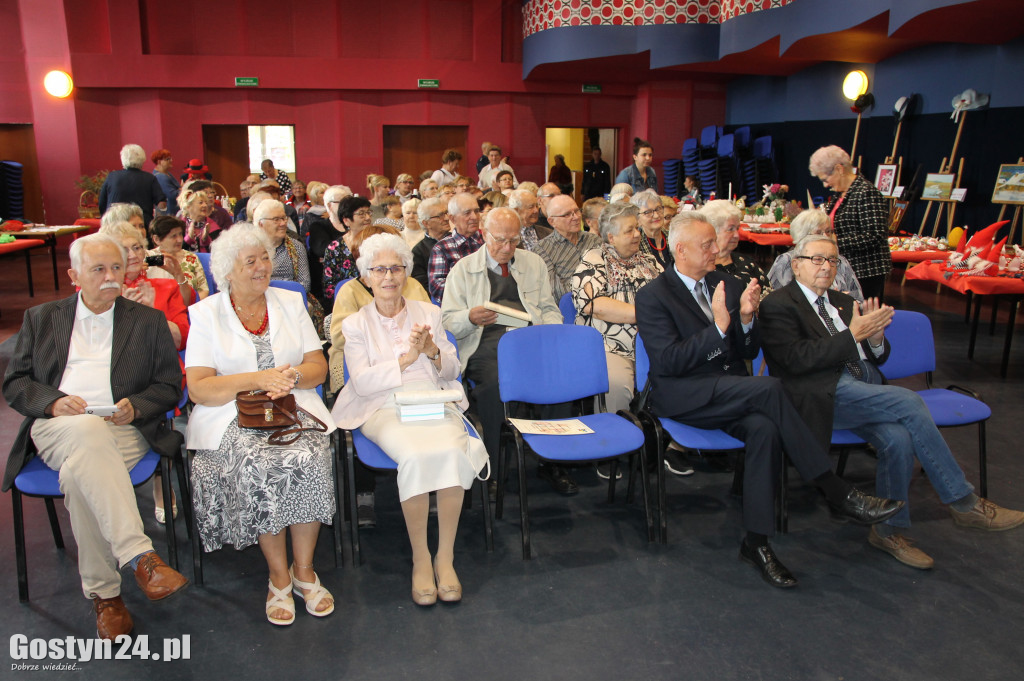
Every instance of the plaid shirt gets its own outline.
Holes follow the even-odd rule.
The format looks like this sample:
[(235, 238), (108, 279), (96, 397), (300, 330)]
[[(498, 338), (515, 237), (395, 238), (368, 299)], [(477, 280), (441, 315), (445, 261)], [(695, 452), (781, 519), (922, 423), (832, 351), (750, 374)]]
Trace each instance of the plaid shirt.
[(539, 242), (534, 252), (543, 258), (548, 268), (553, 296), (557, 302), (566, 293), (570, 292), (570, 281), (582, 259), (583, 254), (593, 249), (601, 247), (601, 239), (597, 234), (590, 232), (580, 232), (578, 241), (575, 245), (555, 230)]
[(483, 245), (483, 237), (481, 232), (477, 231), (473, 236), (467, 237), (455, 232), (441, 240), (433, 247), (428, 265), (428, 276), (430, 299), (439, 304), (443, 296), (446, 279), (451, 269), (458, 260), (475, 252)]
[(888, 241), (888, 225), (889, 209), (888, 202), (874, 186), (863, 175), (858, 174), (848, 189), (834, 216), (834, 225), (840, 254), (846, 257), (858, 278), (888, 275), (892, 268), (892, 262)]

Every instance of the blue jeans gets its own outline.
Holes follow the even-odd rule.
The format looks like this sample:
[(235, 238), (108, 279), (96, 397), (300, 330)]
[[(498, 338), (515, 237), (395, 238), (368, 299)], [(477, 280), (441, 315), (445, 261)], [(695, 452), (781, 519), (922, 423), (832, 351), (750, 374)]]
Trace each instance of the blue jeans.
[[(877, 449), (876, 494), (881, 497), (908, 501), (908, 490), (913, 472), (915, 456), (920, 463), (943, 503), (948, 504), (966, 497), (973, 490), (937, 428), (924, 402), (915, 392), (901, 387), (881, 384), (881, 376), (874, 366), (861, 360), (860, 364), (864, 372), (864, 380), (857, 380), (844, 370), (838, 383), (836, 391), (833, 428), (849, 429), (873, 445)], [(909, 506), (885, 522), (896, 527), (910, 527)]]

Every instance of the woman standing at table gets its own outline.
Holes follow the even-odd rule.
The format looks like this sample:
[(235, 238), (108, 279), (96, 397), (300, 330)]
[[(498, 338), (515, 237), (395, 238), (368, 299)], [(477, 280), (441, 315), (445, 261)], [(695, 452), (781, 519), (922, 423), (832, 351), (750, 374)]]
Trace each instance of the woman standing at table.
[(854, 172), (849, 155), (840, 147), (834, 145), (820, 148), (811, 156), (809, 166), (811, 174), (815, 176), (828, 188), (841, 195), (826, 207), (832, 221), (840, 254), (848, 259), (861, 285), (865, 298), (877, 297), (879, 301), (883, 301), (886, 278), (893, 267), (888, 242), (888, 227), (889, 205), (878, 189), (861, 174)]

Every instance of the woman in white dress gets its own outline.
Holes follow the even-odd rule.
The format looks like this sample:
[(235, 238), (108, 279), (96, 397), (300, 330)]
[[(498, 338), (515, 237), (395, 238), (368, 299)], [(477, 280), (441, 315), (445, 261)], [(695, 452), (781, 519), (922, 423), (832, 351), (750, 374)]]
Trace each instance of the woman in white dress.
[[(452, 412), (439, 420), (402, 423), (397, 414), (395, 393), (406, 390), (454, 389), (460, 392), (459, 410), (469, 405), (458, 379), (460, 365), (454, 345), (448, 341), (441, 323), (440, 309), (429, 303), (404, 299), (401, 292), (412, 267), (412, 254), (404, 239), (391, 233), (369, 237), (361, 246), (356, 266), (373, 291), (374, 300), (342, 323), (349, 377), (332, 411), (337, 426), (350, 430), (358, 428), (398, 464), (399, 495), (413, 553), (412, 598), (419, 605), (431, 605), (439, 599), (448, 602), (461, 601), (462, 589), (454, 568), (454, 543), (465, 492), (488, 461), (482, 441), (468, 437), (460, 415)], [(432, 561), (427, 539), (429, 492), (437, 491), (438, 547)]]

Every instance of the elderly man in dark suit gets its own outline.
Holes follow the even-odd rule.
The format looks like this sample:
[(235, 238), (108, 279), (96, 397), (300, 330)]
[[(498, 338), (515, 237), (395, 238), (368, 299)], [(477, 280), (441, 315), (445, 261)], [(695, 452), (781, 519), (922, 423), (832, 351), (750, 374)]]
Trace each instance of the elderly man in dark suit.
[[(819, 443), (827, 448), (833, 428), (850, 429), (871, 443), (879, 453), (875, 487), (880, 495), (906, 501), (916, 458), (944, 504), (948, 504), (956, 524), (987, 530), (1005, 530), (1024, 524), (1024, 513), (1003, 508), (975, 495), (921, 398), (913, 391), (885, 384), (877, 367), (885, 362), (890, 350), (883, 331), (892, 319), (893, 309), (871, 298), (860, 304), (845, 293), (830, 290), (839, 263), (837, 245), (827, 236), (811, 235), (797, 245), (792, 263), (795, 279), (763, 300), (761, 309), (765, 354), (771, 373), (781, 379), (784, 388)], [(920, 569), (931, 569), (934, 560), (899, 533), (910, 525), (909, 509), (905, 508), (891, 518), (871, 528), (867, 541), (907, 565)]]
[[(164, 599), (182, 589), (188, 581), (158, 558), (143, 528), (128, 471), (151, 449), (169, 456), (181, 445), (180, 435), (166, 428), (164, 416), (180, 400), (182, 376), (175, 347), (162, 312), (120, 297), (126, 256), (118, 243), (106, 235), (92, 235), (75, 240), (71, 248), (71, 278), (81, 293), (28, 310), (2, 388), (8, 403), (25, 417), (10, 453), (2, 490), (9, 491), (18, 472), (34, 452), (58, 473), (79, 551), (79, 569), (84, 594), (93, 600), (99, 637), (113, 639), (132, 630), (132, 620), (120, 596), (119, 568), (129, 564), (142, 591), (152, 600)], [(89, 411), (107, 411), (107, 417)]]
[(865, 524), (876, 523), (896, 513), (904, 503), (864, 495), (832, 472), (826, 449), (820, 445), (798, 415), (776, 378), (749, 377), (743, 360), (755, 358), (761, 341), (756, 318), (761, 289), (754, 279), (745, 287), (734, 277), (714, 271), (718, 249), (715, 231), (701, 212), (682, 212), (672, 221), (668, 241), (676, 264), (636, 294), (636, 314), (638, 329), (650, 358), (651, 406), (654, 413), (698, 428), (721, 429), (745, 443), (743, 514), (746, 536), (741, 545), (740, 557), (758, 568), (766, 582), (777, 587), (794, 587), (797, 581), (778, 559), (767, 542), (774, 529), (775, 483), (786, 453), (804, 479), (812, 482), (823, 490), (833, 514)]

